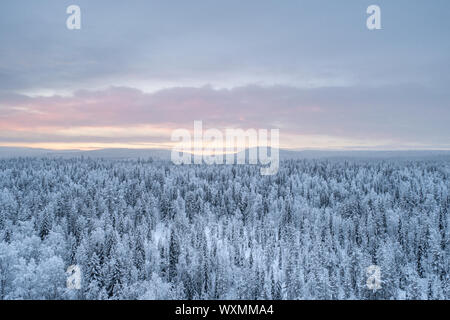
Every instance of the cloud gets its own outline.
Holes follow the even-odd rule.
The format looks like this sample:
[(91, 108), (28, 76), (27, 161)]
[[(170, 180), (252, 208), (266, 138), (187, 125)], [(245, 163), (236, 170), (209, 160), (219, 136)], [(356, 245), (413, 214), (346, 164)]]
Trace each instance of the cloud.
[(441, 0), (411, 4), (407, 0), (392, 1), (380, 0), (383, 30), (371, 32), (365, 27), (366, 9), (371, 1), (288, 1), (281, 3), (273, 0), (185, 1), (137, 1), (131, 6), (123, 2), (77, 0), (82, 12), (82, 30), (70, 32), (65, 26), (66, 8), (72, 2), (47, 0), (35, 1), (7, 1), (0, 12), (0, 144), (55, 143), (103, 144), (124, 143), (164, 143), (173, 128), (191, 128), (193, 120), (203, 120), (205, 127), (280, 128), (283, 141), (290, 146), (373, 146), (377, 145), (448, 146), (450, 101), (450, 42), (446, 40), (450, 22), (446, 15), (450, 6), (449, 1)]
[(177, 86), (199, 86), (210, 84), (217, 88), (230, 88), (252, 84), (316, 87), (367, 85), (381, 85), (431, 82), (438, 86), (447, 79), (441, 77), (448, 71), (450, 45), (446, 38), (450, 20), (444, 15), (450, 8), (448, 1), (422, 2), (411, 7), (408, 1), (379, 1), (383, 11), (383, 31), (370, 33), (365, 27), (366, 9), (370, 2), (355, 0), (336, 3), (335, 1), (288, 1), (281, 4), (277, 1), (250, 0), (245, 2), (235, 0), (223, 1), (168, 2), (162, 1), (138, 1), (132, 6), (122, 2), (78, 0), (82, 13), (82, 30), (70, 31), (65, 28), (66, 8), (71, 2), (45, 0), (33, 2), (18, 0), (7, 2), (0, 12), (0, 38), (3, 43), (0, 52), (0, 92), (43, 93), (70, 93), (82, 89), (103, 88), (113, 85), (155, 90)]
[[(245, 128), (279, 128), (291, 146), (299, 147), (305, 144), (304, 137), (320, 137), (322, 146), (334, 139), (340, 139), (346, 145), (386, 143), (432, 145), (447, 144), (450, 133), (446, 119), (450, 119), (450, 110), (447, 103), (450, 99), (449, 94), (442, 93), (438, 96), (433, 89), (411, 85), (404, 86), (375, 87), (323, 88), (308, 89), (285, 86), (246, 86), (229, 89), (217, 89), (207, 86), (197, 88), (189, 87), (170, 88), (147, 94), (135, 88), (113, 87), (104, 90), (78, 91), (71, 96), (31, 97), (16, 94), (0, 97), (0, 106), (2, 113), (0, 117), (0, 142), (68, 142), (81, 141), (113, 143), (140, 142), (150, 142), (161, 143), (169, 141), (170, 131), (176, 128), (192, 128), (193, 120), (202, 120), (205, 128), (212, 127), (222, 129), (230, 127)], [(295, 136), (299, 142), (295, 146)]]

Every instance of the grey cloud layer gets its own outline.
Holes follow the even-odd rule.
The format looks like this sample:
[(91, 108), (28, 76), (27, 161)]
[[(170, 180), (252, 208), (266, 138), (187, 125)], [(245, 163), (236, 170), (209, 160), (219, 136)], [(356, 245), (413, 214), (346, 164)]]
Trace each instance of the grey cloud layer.
[(369, 32), (365, 27), (365, 10), (370, 1), (284, 1), (217, 1), (133, 1), (132, 5), (124, 2), (78, 0), (77, 4), (82, 8), (82, 31), (70, 31), (65, 28), (65, 9), (72, 1), (7, 1), (0, 12), (0, 37), (2, 44), (0, 55), (0, 91), (19, 91), (46, 89), (71, 91), (96, 86), (127, 85), (131, 82), (155, 82), (219, 84), (229, 82), (229, 86), (263, 82), (271, 84), (312, 84), (326, 87), (341, 82), (345, 85), (363, 83), (382, 84), (433, 81), (439, 84), (443, 66), (448, 72), (450, 44), (446, 39), (450, 23), (444, 13), (450, 8), (448, 1), (435, 0), (432, 5), (424, 1), (378, 1), (383, 9), (383, 31)]

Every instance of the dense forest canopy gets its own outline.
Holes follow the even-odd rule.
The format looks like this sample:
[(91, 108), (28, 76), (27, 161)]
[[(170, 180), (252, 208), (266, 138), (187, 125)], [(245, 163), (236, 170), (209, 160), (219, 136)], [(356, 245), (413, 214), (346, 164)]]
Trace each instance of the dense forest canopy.
[[(396, 160), (299, 160), (283, 161), (276, 176), (260, 176), (259, 167), (250, 165), (220, 166), (194, 165), (176, 166), (168, 162), (148, 160), (129, 160), (18, 158), (0, 160), (0, 299), (450, 299), (449, 258), (450, 162), (445, 160), (402, 161)], [(366, 267), (377, 264), (381, 271), (382, 289), (375, 291), (366, 288)], [(66, 270), (71, 265), (79, 265), (82, 272), (81, 290), (66, 289)]]

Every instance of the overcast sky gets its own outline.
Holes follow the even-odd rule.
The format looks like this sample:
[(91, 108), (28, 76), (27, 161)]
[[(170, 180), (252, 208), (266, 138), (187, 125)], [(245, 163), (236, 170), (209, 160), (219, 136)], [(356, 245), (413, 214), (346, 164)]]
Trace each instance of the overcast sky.
[[(192, 129), (194, 120), (202, 120), (205, 128), (279, 128), (282, 148), (450, 149), (450, 0), (376, 1), (354, 0), (266, 1), (262, 0), (182, 1), (107, 1), (95, 0), (47, 1), (3, 0), (0, 12), (0, 145), (58, 148), (141, 147), (170, 147), (170, 133), (176, 128)], [(380, 5), (382, 30), (368, 31), (366, 8), (372, 4)], [(81, 7), (81, 30), (68, 30), (66, 8), (73, 3)]]

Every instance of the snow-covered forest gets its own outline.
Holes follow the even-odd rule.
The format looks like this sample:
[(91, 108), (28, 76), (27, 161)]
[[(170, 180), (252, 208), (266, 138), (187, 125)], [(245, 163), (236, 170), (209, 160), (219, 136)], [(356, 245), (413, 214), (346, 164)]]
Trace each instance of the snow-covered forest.
[[(208, 166), (204, 165), (176, 166), (168, 162), (146, 160), (55, 159), (19, 158), (0, 160), (0, 299), (450, 299), (449, 258), (450, 163), (446, 161), (354, 160), (311, 160), (283, 161), (276, 176), (260, 176), (258, 166)], [(366, 267), (377, 264), (381, 270), (382, 289), (373, 292), (366, 287)], [(66, 288), (66, 270), (71, 265), (81, 266), (82, 281), (80, 290)]]

